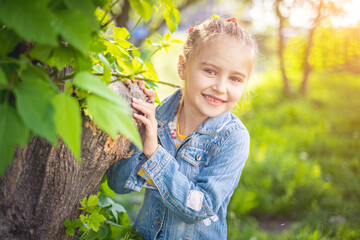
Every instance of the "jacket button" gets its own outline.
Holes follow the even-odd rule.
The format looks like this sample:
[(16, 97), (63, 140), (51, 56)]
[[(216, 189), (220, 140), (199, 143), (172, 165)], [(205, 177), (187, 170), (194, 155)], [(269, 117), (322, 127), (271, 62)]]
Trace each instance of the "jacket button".
[(197, 154), (196, 156), (196, 160), (200, 161), (202, 157), (201, 154)]
[(161, 221), (160, 222), (160, 218), (156, 219), (156, 224), (155, 222), (156, 226), (159, 226)]

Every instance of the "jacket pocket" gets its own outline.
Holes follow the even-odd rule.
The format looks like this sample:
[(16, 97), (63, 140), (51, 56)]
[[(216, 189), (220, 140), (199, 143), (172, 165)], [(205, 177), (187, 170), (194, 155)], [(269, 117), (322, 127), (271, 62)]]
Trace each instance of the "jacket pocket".
[(179, 156), (181, 160), (184, 160), (180, 163), (180, 168), (183, 173), (191, 180), (196, 183), (196, 179), (200, 172), (202, 168), (206, 166), (209, 162), (211, 159), (212, 155), (212, 151), (209, 149), (199, 146), (187, 145), (182, 148)]

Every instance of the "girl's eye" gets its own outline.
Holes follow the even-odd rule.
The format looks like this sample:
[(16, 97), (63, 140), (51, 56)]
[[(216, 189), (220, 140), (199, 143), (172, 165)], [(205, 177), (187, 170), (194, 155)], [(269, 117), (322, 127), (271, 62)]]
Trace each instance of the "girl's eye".
[(204, 71), (207, 73), (211, 75), (215, 75), (215, 71), (211, 69), (205, 69)]
[(236, 77), (231, 77), (231, 80), (237, 82), (242, 82), (244, 81), (240, 78)]

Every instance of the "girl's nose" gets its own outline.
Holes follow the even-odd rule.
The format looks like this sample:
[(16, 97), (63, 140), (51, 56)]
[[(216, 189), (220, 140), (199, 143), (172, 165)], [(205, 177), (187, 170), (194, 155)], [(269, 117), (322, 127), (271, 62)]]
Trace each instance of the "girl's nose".
[(218, 78), (214, 84), (213, 83), (212, 89), (221, 94), (227, 93), (226, 79), (224, 78)]

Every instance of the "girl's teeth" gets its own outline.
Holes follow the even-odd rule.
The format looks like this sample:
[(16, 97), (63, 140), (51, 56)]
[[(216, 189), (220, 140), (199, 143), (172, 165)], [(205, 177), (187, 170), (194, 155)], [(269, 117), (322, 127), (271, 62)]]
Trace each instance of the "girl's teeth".
[(221, 103), (219, 102), (223, 102), (212, 98), (210, 98), (210, 97), (205, 95), (205, 97), (211, 101)]

